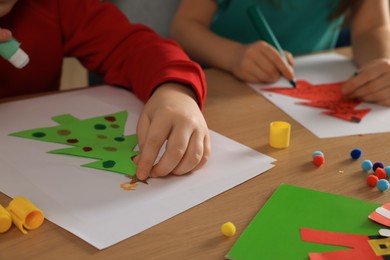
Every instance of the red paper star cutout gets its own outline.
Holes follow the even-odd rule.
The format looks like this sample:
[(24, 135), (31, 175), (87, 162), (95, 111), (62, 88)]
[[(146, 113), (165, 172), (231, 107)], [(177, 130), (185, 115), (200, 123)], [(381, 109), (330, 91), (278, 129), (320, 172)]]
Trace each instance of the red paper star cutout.
[(341, 94), (341, 88), (344, 82), (314, 85), (306, 81), (298, 80), (296, 88), (264, 88), (262, 90), (281, 94), (303, 99), (310, 100), (307, 102), (298, 102), (298, 104), (314, 107), (324, 108), (330, 110), (325, 112), (325, 114), (356, 123), (360, 122), (363, 118), (371, 109), (364, 109), (356, 110), (355, 108), (363, 101), (347, 99)]

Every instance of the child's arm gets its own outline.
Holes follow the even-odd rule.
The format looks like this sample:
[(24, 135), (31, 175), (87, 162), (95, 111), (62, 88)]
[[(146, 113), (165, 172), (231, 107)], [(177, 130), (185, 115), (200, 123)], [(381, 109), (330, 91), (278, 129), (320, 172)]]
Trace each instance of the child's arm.
[(352, 44), (354, 59), (359, 68), (359, 74), (355, 77), (351, 78), (345, 85), (342, 92), (350, 98), (360, 98), (366, 101), (379, 103), (385, 105), (390, 106), (390, 32), (389, 9), (389, 5), (387, 0), (379, 0), (375, 1), (369, 0), (363, 0), (360, 4), (353, 9), (354, 14), (351, 27)]
[[(150, 99), (147, 103), (140, 117), (137, 127), (138, 139), (138, 143), (140, 147), (141, 153), (135, 160), (137, 163), (137, 178), (143, 180), (150, 176), (155, 177), (167, 176), (170, 173), (177, 175), (181, 175), (196, 170), (204, 165), (208, 159), (211, 151), (208, 130), (206, 123), (199, 109), (193, 90), (176, 83), (165, 83), (157, 88)], [(167, 140), (165, 152), (157, 164), (153, 165), (163, 143)]]
[[(140, 155), (136, 160), (138, 164), (137, 177), (144, 180), (149, 176), (164, 176), (171, 173), (179, 175), (192, 171), (200, 167), (207, 161), (210, 151), (210, 146), (207, 126), (201, 112), (206, 93), (206, 85), (203, 72), (198, 64), (192, 62), (180, 47), (174, 41), (161, 38), (150, 29), (144, 26), (129, 23), (126, 17), (111, 3), (102, 3), (97, 0), (63, 0), (60, 7), (62, 20), (65, 53), (69, 55), (78, 57), (87, 68), (103, 75), (107, 84), (124, 86), (129, 88), (142, 100), (146, 103), (137, 125), (137, 134), (139, 138)], [(167, 148), (161, 160), (154, 165), (157, 155), (166, 140)]]
[[(221, 37), (211, 31), (210, 27), (213, 17), (217, 11), (218, 7), (214, 0), (182, 0), (172, 23), (171, 34), (172, 38), (178, 41), (192, 58), (201, 63), (228, 71), (240, 79), (249, 82), (272, 82), (278, 80), (281, 74), (291, 81), (294, 77), (292, 70), (283, 60), (276, 49), (269, 44), (263, 41), (259, 41), (252, 44), (246, 45)], [(293, 65), (291, 54), (286, 53), (290, 64)]]

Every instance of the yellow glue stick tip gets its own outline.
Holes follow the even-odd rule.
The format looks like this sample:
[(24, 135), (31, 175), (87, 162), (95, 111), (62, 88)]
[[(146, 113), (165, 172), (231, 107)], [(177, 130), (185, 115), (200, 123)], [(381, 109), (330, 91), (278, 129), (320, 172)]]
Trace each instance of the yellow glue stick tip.
[(222, 234), (227, 237), (231, 237), (235, 235), (236, 229), (235, 225), (231, 222), (227, 222), (222, 225), (221, 230)]

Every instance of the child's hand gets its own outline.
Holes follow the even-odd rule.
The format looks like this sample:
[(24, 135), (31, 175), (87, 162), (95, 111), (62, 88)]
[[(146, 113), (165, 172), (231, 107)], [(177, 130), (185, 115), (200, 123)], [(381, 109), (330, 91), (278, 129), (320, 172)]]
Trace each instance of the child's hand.
[(7, 29), (0, 28), (0, 42), (2, 42), (10, 40), (12, 37), (12, 33)]
[(277, 81), (282, 74), (287, 80), (294, 80), (294, 74), (291, 67), (294, 63), (293, 62), (292, 54), (288, 52), (285, 52), (289, 64), (286, 63), (275, 48), (266, 42), (262, 41), (259, 41), (249, 45), (242, 45), (237, 50), (231, 65), (231, 72), (238, 78), (244, 81), (252, 83), (271, 83)]
[(371, 62), (359, 70), (359, 74), (351, 78), (346, 82), (342, 89), (342, 93), (349, 98), (356, 98), (361, 99), (368, 102), (374, 102), (383, 105), (390, 106), (390, 59), (378, 59)]
[[(135, 158), (137, 165), (137, 170), (136, 175), (138, 179), (144, 180), (150, 176), (155, 177), (165, 176), (171, 173), (176, 175), (180, 175), (191, 172), (203, 166), (207, 161), (209, 157), (211, 149), (208, 128), (191, 89), (176, 83), (165, 83), (156, 89), (154, 93), (147, 103), (140, 117), (137, 128), (138, 142), (140, 149), (140, 155)], [(167, 139), (166, 150), (158, 163), (154, 165), (160, 149)]]

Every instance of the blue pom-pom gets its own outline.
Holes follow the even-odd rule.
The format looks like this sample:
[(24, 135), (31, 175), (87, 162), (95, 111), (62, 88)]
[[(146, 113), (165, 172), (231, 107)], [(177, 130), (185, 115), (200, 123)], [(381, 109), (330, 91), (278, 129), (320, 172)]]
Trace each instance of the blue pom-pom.
[(361, 165), (361, 166), (363, 170), (363, 171), (368, 172), (372, 169), (373, 165), (371, 161), (369, 160), (364, 160)]
[(384, 169), (387, 175), (387, 178), (390, 178), (390, 166), (386, 166)]
[(377, 188), (381, 191), (387, 191), (390, 187), (389, 181), (385, 179), (380, 179), (377, 183)]
[(362, 154), (362, 153), (361, 149), (357, 148), (352, 150), (350, 156), (351, 154), (352, 159), (356, 160), (360, 158)]
[(320, 151), (316, 151), (312, 154), (312, 158), (314, 158), (314, 157), (319, 155), (324, 157), (324, 156), (323, 152)]

